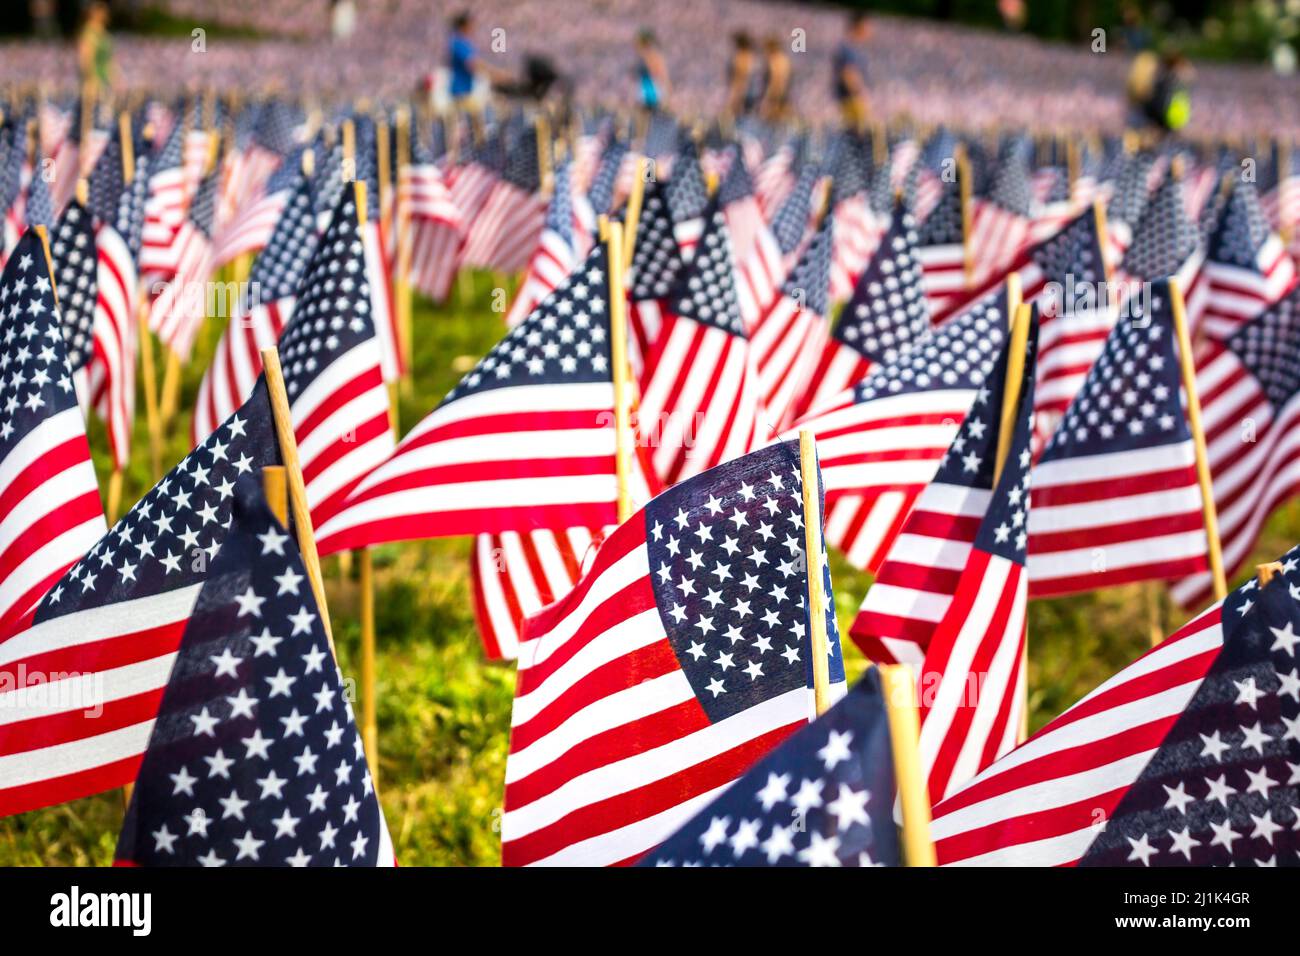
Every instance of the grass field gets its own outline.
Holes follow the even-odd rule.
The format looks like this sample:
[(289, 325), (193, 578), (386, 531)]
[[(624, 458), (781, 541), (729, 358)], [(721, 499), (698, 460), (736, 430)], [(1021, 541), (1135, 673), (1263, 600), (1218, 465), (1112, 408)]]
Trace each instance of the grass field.
[[(404, 865), (489, 865), (499, 863), (498, 824), (508, 736), (514, 668), (485, 662), (474, 625), (468, 571), (469, 538), (386, 546), (376, 551), (380, 792), (400, 863)], [(1031, 728), (1039, 727), (1148, 647), (1155, 589), (1132, 587), (1031, 605), (1029, 627)], [(490, 310), (492, 278), (483, 274), (459, 288), (444, 307), (417, 301), (413, 387), (400, 396), (400, 422), (409, 428), (456, 383), (468, 363), (489, 350), (504, 330), (503, 316)], [(123, 811), (121, 793), (110, 793), (0, 821), (0, 865), (103, 865), (111, 862)], [(355, 676), (358, 650), (357, 588), (346, 569), (333, 560), (326, 562), (330, 608), (344, 677)], [(831, 556), (837, 608), (845, 634), (870, 579)], [(1272, 519), (1259, 548), (1260, 561), (1278, 555), (1300, 537), (1300, 512), (1294, 502)], [(134, 501), (153, 483), (145, 464), (145, 440), (141, 426), (136, 435), (137, 456), (126, 481), (126, 502)], [(164, 462), (173, 463), (187, 451), (188, 413), (181, 414), (169, 439)], [(201, 353), (185, 379), (183, 409), (192, 402), (206, 355)], [(1163, 609), (1166, 631), (1184, 618), (1178, 611)], [(849, 646), (850, 678), (866, 664)], [(92, 425), (92, 447), (105, 448), (102, 429)]]

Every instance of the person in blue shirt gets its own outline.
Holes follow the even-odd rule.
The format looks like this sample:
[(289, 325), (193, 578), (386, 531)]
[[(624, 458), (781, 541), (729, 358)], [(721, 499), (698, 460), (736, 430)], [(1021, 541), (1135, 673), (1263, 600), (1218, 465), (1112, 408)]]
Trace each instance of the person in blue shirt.
[(636, 39), (637, 62), (635, 71), (638, 87), (638, 99), (642, 108), (647, 111), (654, 111), (662, 108), (668, 96), (669, 81), (666, 63), (659, 48), (657, 39), (654, 33), (646, 28), (638, 32)]
[(448, 50), (448, 66), (450, 74), (449, 92), (454, 102), (460, 107), (474, 93), (477, 76), (483, 75), (494, 81), (505, 74), (488, 65), (479, 54), (472, 38), (473, 19), (469, 12), (459, 12), (450, 20), (451, 32)]
[(846, 36), (835, 49), (832, 60), (832, 92), (840, 108), (845, 125), (859, 130), (865, 126), (869, 113), (868, 90), (868, 61), (863, 46), (870, 38), (872, 31), (871, 20), (865, 12), (858, 11), (850, 16)]

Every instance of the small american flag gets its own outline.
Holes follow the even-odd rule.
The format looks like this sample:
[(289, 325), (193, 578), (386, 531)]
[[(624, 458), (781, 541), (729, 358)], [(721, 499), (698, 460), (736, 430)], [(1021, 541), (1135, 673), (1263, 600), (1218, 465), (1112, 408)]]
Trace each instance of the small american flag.
[[(818, 411), (837, 395), (865, 379), (875, 368), (897, 361), (916, 340), (927, 335), (932, 326), (922, 284), (922, 269), (916, 253), (915, 221), (900, 203), (889, 228), (844, 309), (794, 410), (799, 417)], [(836, 214), (837, 233), (844, 226)]]
[(389, 396), (382, 373), (383, 354), (371, 313), (372, 296), (355, 190), (350, 183), (339, 199), (331, 223), (317, 245), (306, 274), (299, 287), (292, 316), (280, 336), (279, 349), (313, 525), (319, 528), (338, 512), (351, 490), (392, 452), (394, 441), (389, 413)]
[(756, 448), (769, 439), (756, 368), (734, 290), (734, 270), (725, 223), (720, 212), (713, 206), (705, 216), (709, 223), (700, 237), (690, 263), (664, 307), (663, 324), (647, 366), (639, 415), (641, 438), (649, 442), (655, 473), (667, 486)]
[(609, 327), (607, 251), (600, 246), (529, 319), (514, 328), (351, 494), (344, 509), (317, 528), (321, 553), (389, 541), (472, 533), (541, 528), (603, 527), (615, 521), (616, 500), (614, 406)]
[(1107, 209), (1108, 247), (1114, 250), (1116, 264), (1121, 259), (1132, 242), (1134, 232), (1142, 217), (1150, 198), (1148, 183), (1155, 164), (1152, 156), (1144, 151), (1119, 158), (1119, 171), (1114, 177), (1112, 195)]
[(998, 290), (969, 310), (918, 341), (910, 352), (843, 394), (823, 412), (797, 423), (797, 428), (813, 430), (818, 440), (828, 499), (827, 536), (855, 568), (878, 570), (918, 495), (932, 479), (956, 432), (989, 378), (1005, 337), (1010, 312), (1007, 290)]
[(150, 866), (393, 866), (393, 850), (348, 699), (295, 544), (266, 506), (255, 474), (237, 481), (231, 527), (211, 564), (176, 652), (142, 761), (115, 854), (117, 865)]
[(542, 187), (536, 128), (530, 127), (518, 135), (516, 141), (507, 147), (504, 167), (478, 211), (472, 215), (462, 207), (464, 222), (469, 223), (461, 260), (462, 266), (517, 272), (523, 269), (541, 234), (547, 203)]
[[(791, 441), (763, 449), (690, 479), (662, 494), (609, 535), (574, 592), (527, 622), (519, 658), (502, 830), (504, 864), (607, 865), (635, 861), (683, 824), (762, 756), (810, 719), (812, 704), (802, 500), (798, 445)], [(842, 694), (844, 677), (833, 608), (827, 614), (832, 692)]]
[(629, 151), (627, 145), (619, 138), (613, 136), (602, 152), (599, 166), (587, 190), (588, 199), (596, 215), (610, 213), (614, 210), (615, 192), (621, 167)]
[(628, 295), (630, 300), (629, 317), (630, 330), (629, 349), (633, 370), (643, 379), (653, 370), (649, 363), (663, 325), (663, 309), (686, 266), (682, 251), (675, 237), (672, 219), (660, 185), (656, 183), (646, 191), (641, 209), (631, 265)]
[[(1300, 490), (1296, 471), (1300, 454), (1293, 438), (1300, 409), (1300, 362), (1300, 291), (1299, 287), (1243, 325), (1225, 341), (1209, 334), (1197, 358), (1197, 390), (1201, 398), (1207, 450), (1226, 569), (1232, 575), (1245, 563), (1270, 513)], [(1183, 606), (1196, 606), (1211, 594), (1210, 575), (1201, 573), (1177, 581), (1171, 593)]]
[(1179, 361), (1168, 280), (1150, 285), (1149, 303), (1132, 299), (1043, 453), (1034, 473), (1029, 550), (1030, 591), (1035, 597), (1084, 591), (1137, 581), (1175, 577), (1207, 570), (1207, 542), (1192, 439), (1180, 401)]
[(98, 298), (97, 278), (98, 264), (94, 230), (90, 213), (74, 198), (64, 210), (49, 236), (55, 286), (58, 291), (63, 337), (79, 403), (84, 415), (89, 403), (89, 366), (94, 354), (94, 331), (95, 309)]
[(464, 238), (465, 224), (461, 208), (455, 202), (442, 170), (435, 162), (435, 158), (422, 143), (416, 143), (413, 162), (399, 171), (399, 191), (410, 220), (410, 259), (409, 276), (413, 287), (437, 301), (445, 300), (457, 271), (459, 252)]
[(968, 280), (967, 273), (961, 186), (958, 176), (954, 175), (950, 180), (943, 184), (940, 199), (918, 228), (917, 255), (922, 267), (923, 280), (927, 301), (933, 314), (940, 316), (951, 314), (951, 309), (966, 299)]
[(1278, 235), (1270, 229), (1261, 209), (1255, 185), (1234, 179), (1209, 237), (1204, 268), (1205, 300), (1200, 329), (1217, 340), (1226, 340), (1241, 326), (1278, 301), (1294, 284), (1296, 276), (1295, 264)]
[(895, 782), (888, 713), (879, 671), (871, 667), (832, 709), (785, 741), (639, 863), (643, 866), (720, 866), (851, 867), (903, 865), (898, 833), (893, 814)]
[(263, 369), (259, 350), (274, 346), (292, 315), (298, 293), (318, 243), (311, 183), (303, 178), (285, 206), (274, 232), (249, 273), (247, 292), (235, 309), (200, 385), (191, 426), (191, 440), (196, 445), (232, 413), (248, 397)]
[(1182, 179), (1170, 170), (1144, 210), (1121, 264), (1118, 278), (1121, 283), (1131, 286), (1170, 277), (1177, 278), (1184, 295), (1190, 330), (1198, 330), (1200, 317), (1204, 309), (1206, 285), (1203, 280), (1204, 251), (1197, 226), (1186, 213)]
[[(79, 543), (80, 560), (44, 595), (28, 628), (0, 642), (0, 670), (10, 678), (0, 698), (6, 718), (0, 722), (0, 816), (71, 800), (127, 784), (135, 777), (180, 640), (211, 563), (226, 536), (236, 479), (279, 461), (267, 391), (262, 385), (234, 416), (175, 467), (91, 548)], [(41, 684), (48, 692), (29, 700), (30, 687)], [(69, 387), (70, 412), (80, 418)], [(54, 671), (62, 678), (43, 682), (40, 678)]]
[(688, 136), (682, 139), (680, 147), (672, 161), (671, 174), (665, 185), (664, 195), (674, 228), (674, 234), (685, 257), (690, 258), (709, 221), (709, 196), (695, 141)]
[(175, 273), (179, 264), (176, 240), (186, 216), (186, 192), (182, 168), (183, 128), (185, 124), (178, 119), (157, 155), (149, 162), (149, 180), (139, 262), (141, 274), (148, 282), (167, 279)]
[(53, 584), (104, 531), (105, 525), (95, 473), (62, 333), (59, 313), (41, 239), (30, 229), (14, 250), (0, 278), (0, 420), (0, 473), (5, 476), (0, 512), (0, 636), (9, 635)]
[(833, 213), (828, 213), (781, 287), (779, 297), (765, 310), (751, 334), (751, 347), (759, 379), (764, 409), (774, 430), (784, 427), (793, 419), (796, 400), (806, 393), (828, 336), (829, 286), (835, 224)]
[(514, 327), (534, 310), (564, 279), (580, 260), (574, 217), (574, 206), (571, 188), (571, 164), (566, 160), (559, 164), (554, 173), (554, 185), (537, 248), (533, 251), (524, 277), (506, 318), (507, 326)]
[[(177, 231), (173, 242), (174, 270), (166, 279), (152, 304), (149, 319), (150, 328), (170, 351), (182, 359), (188, 359), (195, 340), (207, 316), (209, 301), (207, 284), (213, 270), (212, 237), (218, 172), (214, 169), (199, 183), (183, 222)], [(157, 291), (160, 283), (155, 281), (151, 287)]]
[(1030, 228), (1032, 209), (1028, 168), (1022, 143), (1013, 141), (1005, 151), (997, 166), (987, 194), (973, 201), (969, 242), (972, 255), (972, 284), (980, 286), (992, 278), (1002, 276), (1030, 241)]
[(1254, 578), (1109, 680), (935, 809), (932, 831), (940, 864), (1046, 866), (1293, 865), (1300, 861), (1296, 833), (1300, 754), (1300, 684), (1296, 669), (1298, 610), (1293, 594), (1300, 588), (1299, 562), (1294, 551), (1284, 557), (1283, 572), (1261, 591)]
[(803, 168), (790, 191), (776, 211), (771, 224), (771, 231), (783, 257), (790, 257), (800, 249), (807, 235), (815, 213), (812, 203), (814, 189), (824, 176), (816, 163), (808, 162)]
[(834, 303), (844, 302), (855, 292), (862, 274), (881, 240), (882, 229), (869, 201), (870, 173), (869, 145), (855, 135), (845, 134), (838, 143), (832, 167), (830, 207), (834, 212), (839, 226), (832, 262), (831, 297)]

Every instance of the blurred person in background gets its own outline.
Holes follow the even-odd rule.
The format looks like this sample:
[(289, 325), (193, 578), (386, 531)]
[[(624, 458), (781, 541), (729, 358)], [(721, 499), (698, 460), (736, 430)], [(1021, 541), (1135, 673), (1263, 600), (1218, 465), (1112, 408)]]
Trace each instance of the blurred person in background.
[(107, 3), (97, 0), (87, 7), (84, 19), (77, 38), (78, 63), (83, 95), (95, 99), (105, 96), (110, 92), (114, 84), (113, 45), (108, 29), (109, 23), (109, 8)]
[(845, 125), (857, 129), (864, 128), (869, 115), (868, 82), (868, 62), (864, 47), (873, 32), (870, 18), (866, 12), (860, 11), (850, 15), (845, 36), (835, 49), (832, 60), (832, 90)]
[(650, 29), (643, 29), (638, 32), (635, 43), (637, 62), (634, 70), (638, 87), (637, 94), (640, 107), (649, 112), (656, 111), (663, 106), (669, 95), (669, 80), (667, 67), (655, 35)]
[(476, 91), (478, 80), (481, 76), (489, 83), (509, 81), (509, 75), (487, 63), (480, 55), (472, 38), (473, 18), (467, 10), (454, 15), (450, 21), (451, 31), (448, 49), (449, 93), (454, 103), (460, 108), (468, 108)]
[(753, 41), (748, 32), (741, 30), (732, 35), (733, 50), (727, 69), (727, 96), (726, 111), (733, 117), (747, 115), (756, 109), (762, 97), (762, 78)]
[(790, 106), (791, 64), (780, 36), (772, 33), (764, 41), (763, 89), (760, 113), (764, 119), (775, 122), (787, 118)]
[(345, 40), (351, 36), (355, 28), (355, 4), (350, 0), (331, 0), (330, 6), (331, 18), (331, 30), (334, 40)]

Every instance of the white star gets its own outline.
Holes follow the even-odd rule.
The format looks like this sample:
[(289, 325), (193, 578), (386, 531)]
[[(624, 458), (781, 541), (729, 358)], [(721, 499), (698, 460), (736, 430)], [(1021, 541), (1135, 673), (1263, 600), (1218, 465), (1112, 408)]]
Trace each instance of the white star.
[(720, 845), (726, 841), (730, 823), (730, 819), (726, 817), (713, 817), (709, 826), (700, 836), (699, 839), (706, 855), (711, 853)]
[(244, 593), (235, 595), (234, 598), (239, 606), (239, 616), (250, 615), (261, 618), (261, 607), (267, 599), (258, 596), (250, 584)]
[(1136, 840), (1131, 837), (1127, 838), (1132, 848), (1131, 852), (1127, 858), (1129, 861), (1140, 860), (1144, 866), (1150, 866), (1150, 857), (1154, 855), (1158, 852), (1155, 848), (1150, 845), (1148, 835), (1143, 833), (1140, 840)]
[(290, 537), (278, 531), (276, 527), (272, 526), (264, 533), (256, 536), (262, 543), (262, 555), (272, 554), (285, 555), (284, 546)]
[(840, 732), (831, 729), (826, 745), (817, 752), (817, 756), (823, 761), (825, 768), (828, 772), (832, 770), (841, 762), (850, 759), (851, 753), (849, 747), (854, 735), (851, 731)]
[(1295, 634), (1293, 622), (1288, 621), (1284, 628), (1269, 628), (1275, 639), (1270, 650), (1282, 650), (1294, 658), (1296, 645), (1300, 642), (1300, 635)]
[(827, 805), (827, 809), (837, 817), (837, 827), (841, 832), (856, 823), (865, 825), (869, 824), (869, 818), (865, 808), (870, 796), (869, 790), (855, 791), (846, 784), (841, 782), (838, 797)]
[(170, 833), (165, 823), (159, 830), (153, 831), (152, 835), (155, 839), (155, 851), (159, 851), (174, 855), (174, 851), (173, 845), (180, 835)]
[(1231, 820), (1226, 820), (1221, 823), (1210, 822), (1211, 829), (1214, 831), (1214, 837), (1211, 841), (1211, 846), (1216, 845), (1223, 845), (1231, 854), (1233, 841), (1242, 837), (1235, 833), (1231, 825)]
[(1168, 830), (1173, 843), (1169, 853), (1182, 853), (1190, 863), (1192, 848), (1200, 845), (1200, 841), (1193, 838), (1190, 834), (1190, 828), (1186, 827), (1180, 831)]
[(810, 833), (811, 839), (810, 845), (798, 853), (797, 858), (811, 867), (839, 867), (838, 850), (840, 846), (840, 841), (838, 837), (825, 837), (821, 833), (814, 831)]

